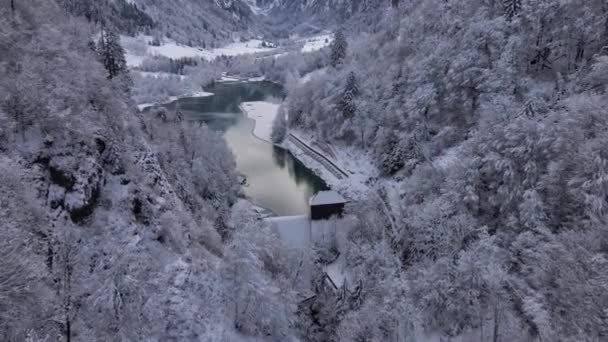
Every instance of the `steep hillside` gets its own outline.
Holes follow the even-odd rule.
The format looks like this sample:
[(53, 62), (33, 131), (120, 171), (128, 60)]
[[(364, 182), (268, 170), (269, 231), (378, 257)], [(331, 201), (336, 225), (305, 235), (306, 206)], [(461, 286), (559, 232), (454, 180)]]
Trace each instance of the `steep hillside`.
[[(0, 341), (307, 341), (447, 341), (606, 341), (608, 329), (608, 7), (603, 0), (385, 0), (132, 0), (31, 0), (4, 2), (0, 14)], [(312, 243), (300, 233), (301, 248), (283, 244), (243, 193), (226, 140), (199, 121), (184, 122), (186, 107), (178, 104), (138, 111), (134, 101), (157, 102), (196, 92), (229, 107), (219, 94), (201, 93), (201, 87), (220, 80), (227, 89), (261, 76), (284, 85), (287, 96), (281, 106), (267, 106), (271, 115), (255, 115), (254, 135), (274, 117), (272, 137), (350, 198), (340, 218), (308, 227), (322, 233), (323, 240)], [(291, 38), (265, 55), (238, 56), (235, 52), (269, 50), (263, 40), (233, 41), (260, 32)], [(150, 34), (122, 40), (141, 52), (138, 69), (129, 70), (119, 34)], [(301, 173), (267, 145), (269, 156), (300, 184)], [(305, 228), (308, 217), (278, 219), (289, 228)], [(186, 47), (176, 41), (209, 47), (234, 42), (224, 50)], [(269, 177), (268, 192), (285, 186)], [(160, 50), (178, 59), (147, 55)], [(292, 38), (309, 30), (322, 35)]]
[(365, 299), (359, 308), (329, 316), (341, 323), (323, 325), (323, 331), (339, 340), (408, 341), (448, 340), (469, 341), (602, 340), (606, 338), (608, 253), (607, 168), (608, 121), (606, 116), (608, 9), (602, 1), (464, 1), (418, 0), (402, 2), (401, 8), (388, 11), (375, 31), (357, 35), (345, 30), (346, 40), (337, 32), (323, 72), (293, 88), (287, 101), (288, 123), (293, 132), (306, 134), (335, 150), (351, 152), (341, 165), (373, 160), (380, 175), (369, 171), (366, 183), (371, 190), (349, 209), (354, 218), (344, 255), (353, 282), (361, 280)]
[(317, 32), (323, 29), (333, 29), (341, 25), (347, 25), (368, 29), (379, 20), (377, 16), (378, 12), (391, 6), (391, 0), (299, 0), (294, 1), (286, 0), (257, 0), (256, 5), (263, 9), (267, 15), (263, 18), (266, 29), (275, 35), (284, 36), (285, 32), (305, 34)]
[(134, 2), (125, 0), (59, 0), (58, 3), (72, 15), (84, 17), (89, 21), (103, 27), (111, 27), (125, 34), (134, 35), (140, 32), (150, 32), (158, 25), (143, 11)]
[(241, 36), (253, 35), (257, 30), (256, 22), (253, 18), (254, 14), (249, 6), (241, 0), (185, 0), (173, 1), (151, 0), (135, 0), (144, 10), (150, 16), (159, 24), (158, 33), (190, 46), (217, 47)]
[[(116, 36), (106, 31), (95, 45), (89, 40), (97, 30), (84, 21), (70, 17), (53, 1), (34, 0), (15, 3), (15, 8), (0, 8), (0, 111), (0, 276), (0, 341), (96, 341), (236, 340), (235, 317), (229, 289), (235, 282), (223, 271), (237, 261), (236, 250), (251, 257), (256, 233), (268, 236), (265, 228), (244, 218), (234, 221), (230, 214), (240, 192), (232, 156), (222, 137), (202, 127), (196, 127), (159, 113), (139, 114), (130, 98), (131, 83)], [(273, 319), (258, 310), (283, 310), (290, 305), (290, 299), (277, 296), (277, 292), (243, 293), (245, 297), (265, 303), (243, 311), (242, 326), (252, 334), (285, 336), (290, 309)], [(267, 285), (273, 277), (259, 272), (260, 263), (253, 262), (249, 273), (239, 277), (249, 284), (248, 275)], [(235, 226), (252, 227), (251, 235), (233, 231)], [(238, 242), (238, 247), (225, 246), (223, 241), (229, 237)], [(272, 246), (273, 240), (266, 237), (261, 253)]]

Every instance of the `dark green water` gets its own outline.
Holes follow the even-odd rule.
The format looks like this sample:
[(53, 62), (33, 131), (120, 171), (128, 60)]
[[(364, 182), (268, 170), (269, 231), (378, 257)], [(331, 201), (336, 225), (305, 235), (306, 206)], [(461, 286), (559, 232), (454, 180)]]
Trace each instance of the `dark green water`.
[(254, 121), (244, 116), (238, 107), (241, 102), (250, 101), (265, 101), (280, 103), (283, 97), (282, 87), (268, 82), (249, 82), (247, 83), (221, 83), (204, 90), (214, 93), (214, 96), (201, 98), (185, 98), (169, 105), (170, 108), (178, 105), (186, 120), (204, 121), (210, 128), (222, 132), (235, 157), (238, 171), (247, 177), (247, 183), (244, 187), (246, 194), (258, 205), (268, 209), (277, 215), (292, 215), (307, 214), (309, 210), (308, 200), (316, 191), (328, 189), (323, 181), (285, 150), (274, 146), (253, 136), (252, 132)]

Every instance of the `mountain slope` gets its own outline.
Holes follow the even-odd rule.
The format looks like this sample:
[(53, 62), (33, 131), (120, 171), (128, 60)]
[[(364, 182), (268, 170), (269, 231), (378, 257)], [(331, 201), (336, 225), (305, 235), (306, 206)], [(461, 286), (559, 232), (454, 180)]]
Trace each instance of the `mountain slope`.
[(391, 1), (385, 0), (300, 0), (293, 1), (285, 0), (258, 0), (254, 3), (266, 14), (262, 19), (267, 30), (276, 36), (286, 37), (286, 32), (293, 34), (306, 34), (315, 33), (327, 29), (331, 30), (344, 25), (355, 27), (366, 30), (376, 24), (379, 19), (378, 14), (382, 9), (390, 7)]
[[(217, 227), (226, 224), (226, 213), (236, 197), (238, 185), (234, 171), (234, 162), (221, 138), (207, 130), (190, 130), (179, 122), (165, 122), (154, 116), (138, 115), (128, 94), (129, 81), (125, 74), (111, 79), (88, 42), (94, 31), (87, 23), (69, 16), (51, 0), (17, 2), (15, 11), (0, 7), (0, 71), (0, 177), (0, 341), (92, 340), (198, 340), (203, 336), (232, 339), (217, 323), (227, 320), (218, 265), (222, 251), (222, 242)], [(206, 146), (202, 156), (187, 151), (188, 145)], [(209, 178), (198, 178), (189, 171), (192, 167)], [(204, 173), (196, 167), (204, 164)]]
[(240, 0), (185, 0), (173, 1), (151, 0), (133, 0), (149, 15), (159, 24), (159, 33), (182, 43), (194, 46), (202, 46), (215, 47), (223, 43), (231, 41), (241, 35), (246, 35), (256, 32), (256, 22), (252, 19), (254, 15), (249, 5)]

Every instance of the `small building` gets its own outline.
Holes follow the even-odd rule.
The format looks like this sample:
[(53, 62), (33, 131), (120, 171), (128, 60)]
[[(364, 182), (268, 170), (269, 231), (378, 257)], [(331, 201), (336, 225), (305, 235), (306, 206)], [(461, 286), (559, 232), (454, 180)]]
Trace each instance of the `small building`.
[(345, 205), (348, 201), (338, 193), (334, 191), (321, 191), (310, 198), (309, 204), (311, 213), (310, 214), (311, 220), (325, 220), (329, 219), (333, 216), (342, 217)]

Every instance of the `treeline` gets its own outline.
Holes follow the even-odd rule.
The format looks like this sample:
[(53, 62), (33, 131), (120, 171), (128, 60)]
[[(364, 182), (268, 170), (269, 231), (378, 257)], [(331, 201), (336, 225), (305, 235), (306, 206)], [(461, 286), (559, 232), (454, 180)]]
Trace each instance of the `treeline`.
[(184, 75), (184, 70), (188, 67), (194, 67), (198, 65), (202, 62), (204, 63), (207, 62), (199, 58), (191, 57), (185, 57), (174, 59), (162, 56), (155, 56), (148, 58), (144, 59), (143, 63), (136, 69), (151, 72), (165, 72), (178, 75)]

